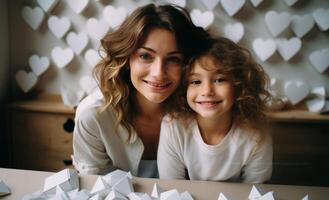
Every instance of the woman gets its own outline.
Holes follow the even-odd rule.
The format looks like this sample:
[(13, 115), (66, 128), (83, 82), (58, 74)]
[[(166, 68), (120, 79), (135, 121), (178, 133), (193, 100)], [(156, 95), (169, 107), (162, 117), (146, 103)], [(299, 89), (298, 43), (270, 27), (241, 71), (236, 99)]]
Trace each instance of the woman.
[(172, 95), (180, 83), (183, 67), (188, 59), (202, 46), (203, 31), (194, 26), (187, 12), (181, 8), (168, 5), (157, 6), (149, 4), (134, 11), (117, 30), (107, 35), (102, 41), (102, 48), (106, 51), (106, 55), (93, 71), (104, 98), (99, 100), (89, 97), (82, 101), (77, 110), (76, 117), (76, 123), (73, 140), (73, 164), (80, 173), (97, 174), (105, 174), (117, 168), (131, 172), (134, 176), (153, 177), (158, 177), (156, 163), (156, 158), (160, 129), (161, 120), (165, 114), (164, 110), (170, 108), (176, 97)]

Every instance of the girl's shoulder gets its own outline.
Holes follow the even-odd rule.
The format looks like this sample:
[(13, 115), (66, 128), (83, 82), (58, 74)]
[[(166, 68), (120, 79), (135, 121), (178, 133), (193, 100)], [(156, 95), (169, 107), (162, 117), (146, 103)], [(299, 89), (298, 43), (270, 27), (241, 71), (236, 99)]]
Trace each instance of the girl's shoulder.
[(247, 144), (245, 143), (253, 144), (268, 143), (271, 139), (270, 133), (268, 129), (264, 128), (254, 128), (249, 126), (245, 126), (241, 125), (243, 126), (236, 126), (234, 127), (234, 131), (232, 135), (234, 141), (238, 144)]

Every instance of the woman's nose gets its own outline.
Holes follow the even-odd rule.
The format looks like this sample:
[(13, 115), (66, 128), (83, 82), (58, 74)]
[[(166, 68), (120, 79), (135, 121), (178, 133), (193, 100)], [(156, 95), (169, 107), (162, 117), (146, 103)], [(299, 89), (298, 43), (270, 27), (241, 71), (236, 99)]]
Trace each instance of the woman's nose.
[(160, 59), (156, 59), (152, 65), (150, 71), (151, 76), (156, 77), (161, 77), (164, 73), (164, 64), (162, 60)]

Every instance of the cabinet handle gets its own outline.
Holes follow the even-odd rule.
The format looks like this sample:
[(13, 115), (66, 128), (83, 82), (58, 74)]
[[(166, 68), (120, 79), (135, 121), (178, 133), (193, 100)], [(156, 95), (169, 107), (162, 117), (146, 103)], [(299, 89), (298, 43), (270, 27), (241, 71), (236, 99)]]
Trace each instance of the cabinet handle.
[(72, 165), (72, 160), (70, 159), (64, 159), (63, 162), (65, 166), (69, 166)]
[(69, 117), (63, 125), (63, 129), (68, 133), (72, 133), (74, 129), (75, 123), (73, 119), (70, 118)]

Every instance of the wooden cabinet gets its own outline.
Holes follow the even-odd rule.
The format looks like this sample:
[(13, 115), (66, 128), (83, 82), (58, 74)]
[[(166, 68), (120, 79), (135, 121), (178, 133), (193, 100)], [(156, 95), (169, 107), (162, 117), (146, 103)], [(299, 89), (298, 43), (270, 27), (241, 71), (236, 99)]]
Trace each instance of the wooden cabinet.
[(22, 169), (42, 170), (51, 171), (58, 171), (71, 165), (72, 143), (74, 120), (74, 109), (66, 107), (61, 103), (60, 99), (52, 97), (51, 98), (47, 97), (31, 101), (23, 101), (10, 104), (7, 109), (7, 124), (9, 143), (9, 149), (12, 167)]

